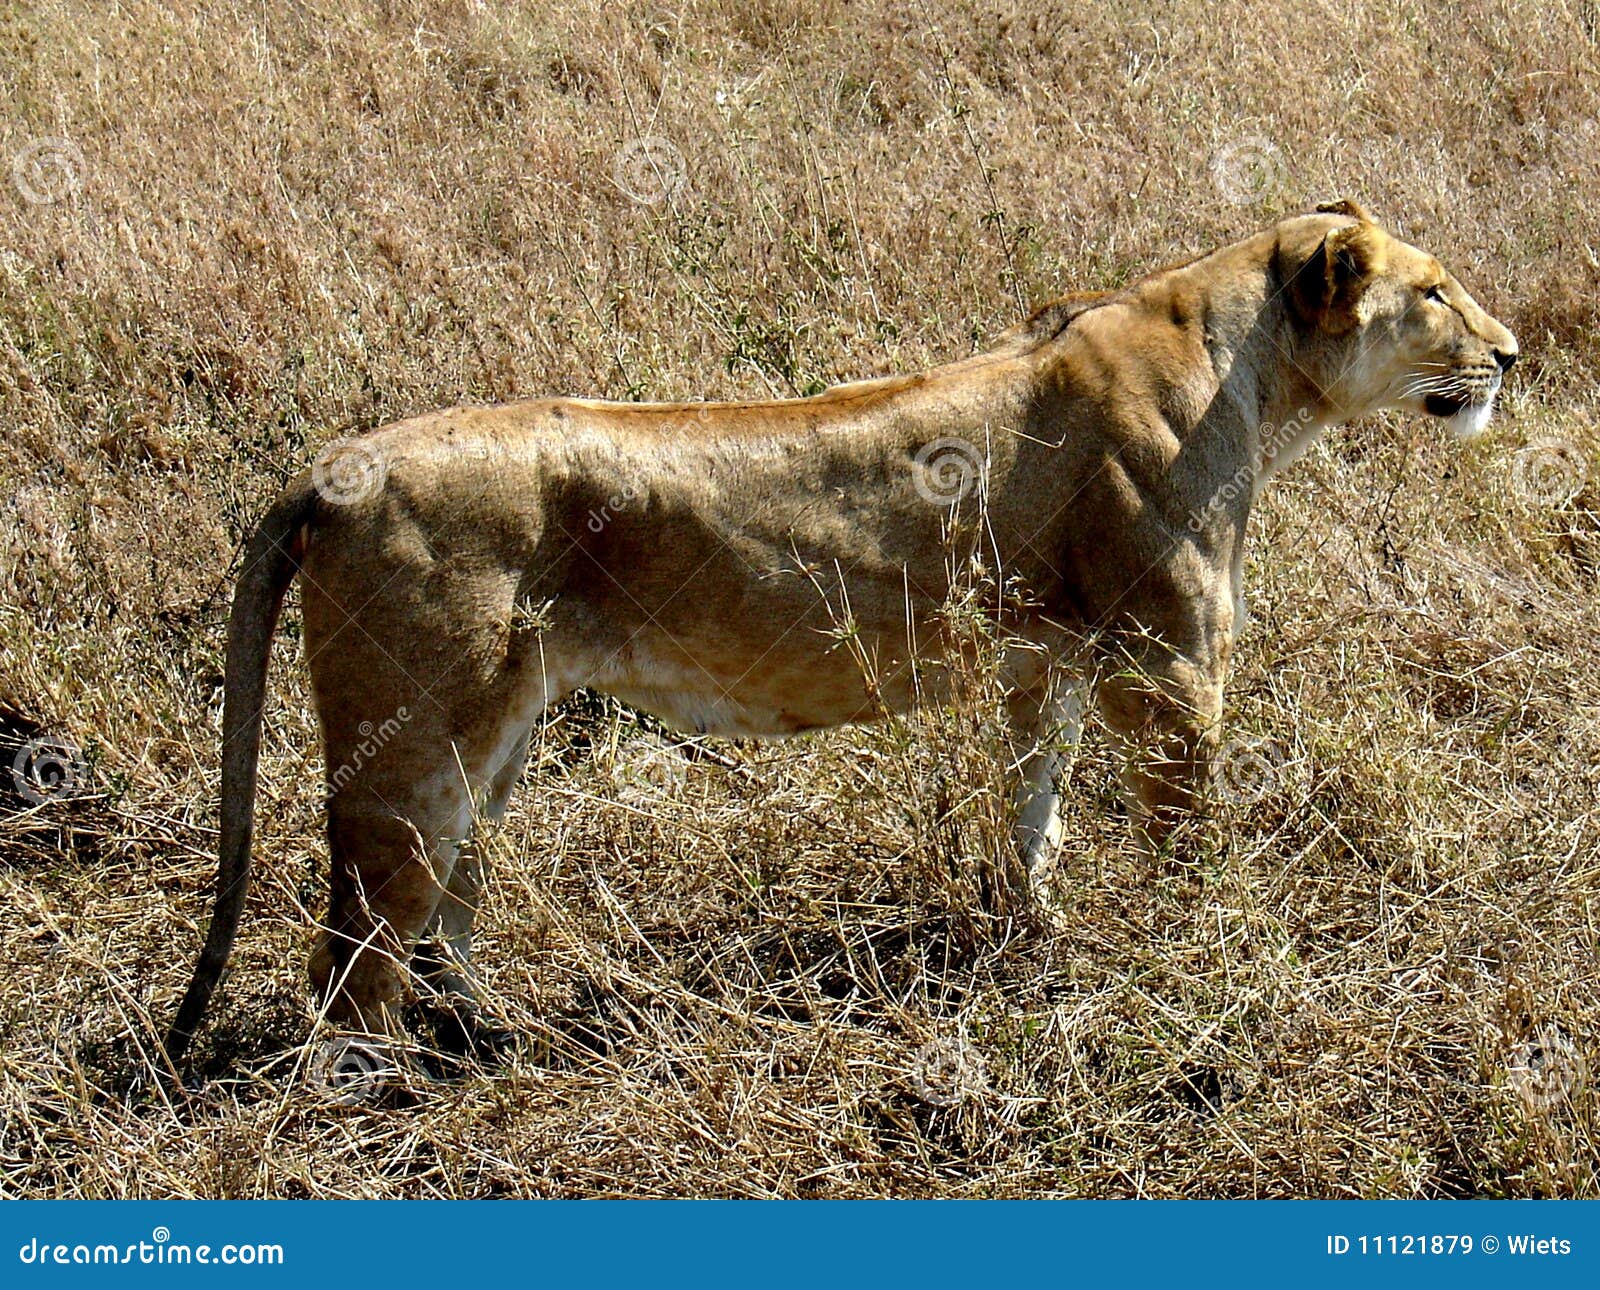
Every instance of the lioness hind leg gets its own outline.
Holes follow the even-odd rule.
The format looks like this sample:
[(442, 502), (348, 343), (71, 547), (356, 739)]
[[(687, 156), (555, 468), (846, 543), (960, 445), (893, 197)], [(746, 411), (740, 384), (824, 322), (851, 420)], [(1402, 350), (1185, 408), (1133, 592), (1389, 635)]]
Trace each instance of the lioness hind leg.
[(329, 803), (329, 836), (332, 867), (332, 889), (329, 915), (311, 962), (312, 982), (332, 1024), (377, 1033), (400, 1033), (400, 1012), (406, 993), (407, 964), (418, 940), (435, 915), (442, 894), (451, 879), (461, 841), (470, 824), (470, 792), (458, 775), (437, 775), (432, 786), (407, 793), (362, 787), (337, 792)]
[(526, 764), (529, 734), (525, 731), (518, 737), (503, 764), (492, 773), (474, 829), (474, 836), (460, 849), (425, 939), (417, 952), (417, 971), (454, 1004), (470, 1007), (477, 997), (477, 984), (471, 966), (473, 924), (481, 898), (483, 881), (483, 855), (479, 830), (484, 822), (499, 823), (504, 817), (512, 793)]
[(419, 1010), (441, 1051), (457, 1055), (470, 1054), (496, 1062), (514, 1043), (514, 1033), (484, 1020), (480, 1012), (478, 982), (471, 963), (473, 923), (482, 897), (484, 863), (482, 825), (500, 822), (526, 762), (528, 738), (526, 730), (517, 739), (506, 761), (493, 773), (482, 796), (481, 810), (473, 822), (473, 836), (461, 847), (430, 924), (414, 956), (413, 969), (431, 993)]

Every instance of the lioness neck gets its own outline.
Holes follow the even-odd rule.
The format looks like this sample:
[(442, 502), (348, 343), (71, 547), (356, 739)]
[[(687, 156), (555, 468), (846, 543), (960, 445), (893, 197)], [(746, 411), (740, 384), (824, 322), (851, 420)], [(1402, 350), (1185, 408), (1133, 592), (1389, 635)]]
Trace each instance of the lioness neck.
[(1185, 265), (1154, 275), (1131, 288), (1122, 306), (1143, 337), (1166, 332), (1164, 345), (1146, 345), (1146, 378), (1177, 454), (1187, 458), (1191, 486), (1208, 493), (1246, 473), (1251, 497), (1272, 476), (1303, 454), (1338, 417), (1319, 387), (1296, 359), (1296, 334), (1273, 264), (1274, 239), (1265, 233), (1234, 244)]
[[(1244, 423), (1257, 429), (1293, 425), (1325, 427), (1332, 417), (1323, 394), (1296, 360), (1296, 340), (1282, 286), (1273, 268), (1274, 239), (1270, 233), (1248, 238), (1173, 272), (1172, 293), (1194, 298), (1191, 314), (1203, 320), (1203, 339), (1218, 394)], [(1286, 464), (1270, 440), (1251, 444), (1266, 451), (1265, 467), (1269, 472)]]

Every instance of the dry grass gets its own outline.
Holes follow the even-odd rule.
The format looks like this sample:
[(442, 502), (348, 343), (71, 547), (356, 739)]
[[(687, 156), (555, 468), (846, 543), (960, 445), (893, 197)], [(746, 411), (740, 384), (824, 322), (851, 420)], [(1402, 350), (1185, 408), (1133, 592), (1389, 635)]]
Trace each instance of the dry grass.
[[(0, 160), (45, 137), (70, 140), (76, 186), (40, 205), (0, 173), (0, 683), (12, 747), (43, 731), (81, 747), (90, 767), (81, 796), (0, 803), (4, 887), (0, 1192), (13, 1195), (1600, 1195), (1597, 916), (1600, 678), (1594, 669), (1600, 494), (1593, 380), (1600, 353), (1600, 98), (1593, 3), (1250, 4), (1217, 25), (1204, 6), (744, 0), (539, 4), (20, 3), (0, 15)], [(1195, 873), (1155, 881), (1126, 853), (1104, 744), (1092, 735), (1074, 771), (1062, 926), (1046, 934), (984, 917), (971, 899), (1000, 820), (980, 694), (968, 710), (629, 776), (640, 727), (597, 702), (553, 723), (495, 850), (481, 957), (495, 1008), (530, 1040), (505, 1068), (345, 1106), (304, 1078), (318, 1054), (302, 967), (324, 880), (315, 738), (290, 616), (267, 721), (258, 883), (232, 976), (196, 1057), (209, 1083), (175, 1105), (149, 1079), (151, 1042), (187, 978), (213, 871), (222, 627), (230, 562), (252, 515), (322, 442), (427, 407), (546, 391), (660, 397), (797, 392), (958, 356), (1051, 293), (1107, 285), (1330, 196), (1353, 195), (1446, 260), (1521, 338), (1526, 358), (1492, 436), (1465, 449), (1405, 418), (1358, 424), (1328, 439), (1260, 508), (1230, 730), (1269, 741), (1262, 796), (1227, 808)], [(661, 204), (633, 202), (614, 181), (619, 147), (653, 135), (682, 150), (685, 181)], [(1230, 202), (1208, 163), (1252, 137), (1267, 141), (1264, 189)], [(1542, 492), (1524, 446), (1555, 441), (1568, 477)]]

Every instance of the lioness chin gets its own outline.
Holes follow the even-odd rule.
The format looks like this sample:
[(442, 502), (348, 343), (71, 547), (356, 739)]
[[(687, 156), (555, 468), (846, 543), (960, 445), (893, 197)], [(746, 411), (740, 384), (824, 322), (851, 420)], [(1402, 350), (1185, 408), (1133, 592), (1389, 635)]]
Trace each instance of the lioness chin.
[(419, 943), (432, 985), (469, 1008), (469, 941), (480, 885), (473, 849), (461, 847), (479, 815), (501, 816), (542, 712), (582, 686), (605, 692), (693, 732), (773, 737), (871, 719), (945, 694), (951, 643), (942, 616), (962, 554), (979, 558), (1006, 581), (1007, 697), (1018, 787), (1017, 838), (1028, 873), (1041, 874), (1059, 836), (1054, 778), (1069, 685), (1089, 676), (1103, 721), (1125, 746), (1131, 807), (1142, 844), (1154, 850), (1204, 795), (1217, 738), (1225, 677), (1241, 617), (1245, 522), (1258, 489), (1330, 426), (1385, 407), (1432, 415), (1468, 432), (1483, 428), (1518, 344), (1433, 257), (1384, 233), (1356, 204), (1341, 201), (1110, 293), (1073, 297), (1041, 310), (984, 354), (921, 374), (845, 385), (808, 399), (749, 403), (628, 405), (569, 398), (451, 409), (388, 426), (325, 457), (290, 484), (250, 539), (232, 610), (226, 667), (219, 887), (203, 954), (166, 1044), (174, 1062), (184, 1053), (226, 963), (245, 898), (265, 679), (273, 629), (288, 583), (301, 576), (306, 646), (327, 766), (332, 905), (311, 964), (314, 983), (335, 1025), (392, 1031)]

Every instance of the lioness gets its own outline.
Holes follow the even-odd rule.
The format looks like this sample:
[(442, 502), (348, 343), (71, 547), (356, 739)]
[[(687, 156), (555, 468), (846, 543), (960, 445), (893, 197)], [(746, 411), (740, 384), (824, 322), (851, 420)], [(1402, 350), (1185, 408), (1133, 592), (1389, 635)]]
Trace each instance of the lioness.
[(470, 999), (469, 940), (481, 882), (467, 838), (478, 813), (499, 818), (522, 769), (531, 729), (546, 709), (581, 686), (606, 692), (692, 732), (775, 737), (873, 718), (941, 695), (950, 638), (941, 620), (963, 554), (979, 557), (1006, 587), (1009, 705), (1021, 799), (1017, 832), (1028, 870), (1037, 874), (1059, 836), (1053, 775), (1062, 667), (1101, 674), (1094, 691), (1106, 725), (1126, 744), (1131, 805), (1144, 845), (1156, 849), (1205, 788), (1241, 606), (1244, 528), (1256, 491), (1330, 426), (1387, 406), (1435, 415), (1467, 435), (1483, 428), (1518, 344), (1432, 256), (1385, 233), (1354, 203), (1341, 201), (1110, 293), (1074, 297), (1040, 311), (984, 354), (921, 374), (849, 384), (810, 398), (774, 402), (638, 404), (558, 399), (433, 412), (347, 443), (290, 484), (250, 539), (233, 606), (227, 650), (219, 885), (203, 953), (166, 1045), (174, 1061), (183, 1054), (225, 966), (246, 896), (262, 707), (273, 626), (290, 579), (302, 577), (305, 640), (327, 765), (333, 900), (310, 970), (333, 1023), (375, 1029), (392, 1027), (414, 950), (427, 938), (432, 981), (448, 996)]

